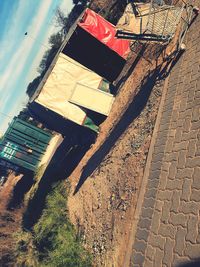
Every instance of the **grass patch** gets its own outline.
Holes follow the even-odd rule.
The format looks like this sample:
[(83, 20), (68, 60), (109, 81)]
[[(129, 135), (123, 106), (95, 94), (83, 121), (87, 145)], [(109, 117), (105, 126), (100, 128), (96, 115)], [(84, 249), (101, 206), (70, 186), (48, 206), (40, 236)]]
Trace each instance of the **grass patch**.
[(91, 257), (87, 251), (82, 247), (81, 240), (77, 235), (75, 229), (68, 219), (68, 212), (66, 207), (67, 197), (69, 190), (69, 186), (64, 182), (60, 182), (53, 186), (52, 192), (47, 197), (45, 208), (40, 219), (33, 227), (32, 232), (28, 231), (21, 231), (15, 235), (16, 241), (16, 252), (17, 266), (36, 267), (34, 266), (61, 267), (88, 267), (92, 266), (91, 261), (92, 263)]
[(44, 173), (46, 166), (44, 163), (43, 165), (39, 166), (37, 170), (35, 171), (34, 176), (34, 183), (30, 190), (25, 196), (25, 202), (24, 200), (25, 205), (27, 204), (29, 200), (33, 198), (34, 195), (38, 188), (38, 185)]

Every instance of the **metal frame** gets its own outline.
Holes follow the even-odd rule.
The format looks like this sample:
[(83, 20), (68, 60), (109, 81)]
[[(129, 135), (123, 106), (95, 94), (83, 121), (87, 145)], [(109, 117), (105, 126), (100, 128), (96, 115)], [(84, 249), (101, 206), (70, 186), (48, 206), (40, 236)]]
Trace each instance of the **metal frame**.
[(142, 28), (142, 21), (144, 16), (148, 16), (147, 24), (144, 31), (140, 30), (140, 34), (135, 33), (122, 30), (117, 30), (116, 37), (122, 39), (126, 39), (135, 41), (148, 42), (157, 42), (165, 44), (169, 43), (175, 35), (177, 27), (181, 22), (181, 28), (178, 40), (178, 49), (180, 49), (186, 33), (190, 25), (194, 18), (194, 17), (198, 15), (198, 9), (192, 5), (187, 3), (183, 0), (177, 1), (174, 4), (173, 2), (165, 4), (164, 0), (158, 1), (160, 0), (151, 0), (149, 8), (145, 14), (140, 13), (139, 9), (137, 9), (137, 5), (133, 4), (136, 17), (141, 19), (141, 30)]

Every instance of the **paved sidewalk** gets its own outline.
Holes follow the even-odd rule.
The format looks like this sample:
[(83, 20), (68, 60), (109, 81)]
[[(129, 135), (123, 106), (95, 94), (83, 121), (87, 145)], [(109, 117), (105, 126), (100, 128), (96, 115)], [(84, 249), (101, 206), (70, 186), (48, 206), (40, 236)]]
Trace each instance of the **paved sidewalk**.
[(191, 262), (192, 259), (200, 258), (200, 222), (199, 218), (200, 204), (200, 14), (191, 27), (186, 40), (187, 50), (175, 66), (170, 76), (167, 92), (158, 132), (154, 148), (147, 186), (139, 222), (138, 223), (131, 262), (131, 266), (138, 267), (168, 267), (182, 266), (181, 262)]

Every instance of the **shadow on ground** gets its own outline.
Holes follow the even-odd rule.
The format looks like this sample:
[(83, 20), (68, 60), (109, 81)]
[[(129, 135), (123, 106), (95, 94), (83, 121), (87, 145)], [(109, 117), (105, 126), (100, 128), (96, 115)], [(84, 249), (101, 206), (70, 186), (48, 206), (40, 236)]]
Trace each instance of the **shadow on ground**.
[(179, 264), (173, 267), (200, 267), (200, 258), (197, 259), (193, 260), (192, 260), (189, 262)]
[(150, 96), (152, 90), (157, 80), (158, 81), (164, 79), (168, 76), (170, 72), (180, 58), (181, 54), (176, 55), (178, 56), (174, 56), (166, 62), (165, 67), (159, 66), (145, 77), (141, 85), (141, 88), (137, 95), (136, 95), (126, 111), (107, 139), (103, 144), (90, 159), (84, 168), (78, 184), (74, 192), (75, 195), (79, 190), (88, 177), (90, 176), (103, 160), (109, 152), (120, 137), (125, 131), (128, 127), (141, 113), (144, 109), (147, 103)]
[(25, 172), (21, 179), (19, 180), (15, 186), (13, 191), (12, 196), (7, 206), (8, 209), (11, 210), (17, 208), (19, 208), (23, 202), (24, 198), (24, 195), (29, 191), (32, 186), (34, 182), (34, 176), (32, 172)]
[(76, 133), (75, 132), (73, 138), (65, 138), (58, 148), (50, 162), (38, 185), (38, 188), (32, 199), (29, 202), (25, 213), (23, 217), (23, 224), (24, 228), (29, 229), (37, 222), (40, 217), (45, 204), (46, 197), (52, 189), (53, 184), (58, 181), (60, 181), (68, 177), (73, 171), (89, 148), (90, 148), (91, 144), (95, 142), (96, 134), (90, 130)]

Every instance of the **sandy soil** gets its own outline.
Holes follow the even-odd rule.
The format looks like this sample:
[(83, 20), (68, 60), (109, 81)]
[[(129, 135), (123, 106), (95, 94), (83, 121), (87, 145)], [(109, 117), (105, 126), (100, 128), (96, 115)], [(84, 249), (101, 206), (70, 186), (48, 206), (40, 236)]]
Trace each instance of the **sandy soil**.
[(12, 249), (14, 240), (13, 239), (13, 234), (20, 228), (23, 209), (23, 207), (16, 209), (13, 211), (7, 209), (7, 206), (12, 195), (13, 191), (13, 189), (17, 183), (21, 178), (21, 175), (17, 176), (13, 173), (8, 176), (7, 182), (4, 184), (5, 185), (0, 187), (0, 266), (12, 266), (14, 265), (10, 265), (12, 261), (13, 253)]
[[(70, 181), (72, 186), (68, 204), (71, 220), (82, 234), (85, 241), (85, 246), (93, 253), (95, 266), (114, 266), (118, 267), (123, 266), (123, 262), (125, 255), (135, 208), (137, 200), (137, 195), (139, 190), (152, 133), (162, 92), (162, 81), (156, 80), (157, 74), (150, 74), (156, 65), (149, 64), (144, 58), (140, 59), (128, 78), (124, 80), (116, 99), (111, 113), (105, 122), (101, 126), (101, 130), (96, 142), (88, 152), (70, 177)], [(128, 66), (132, 66), (136, 56), (133, 53)]]

